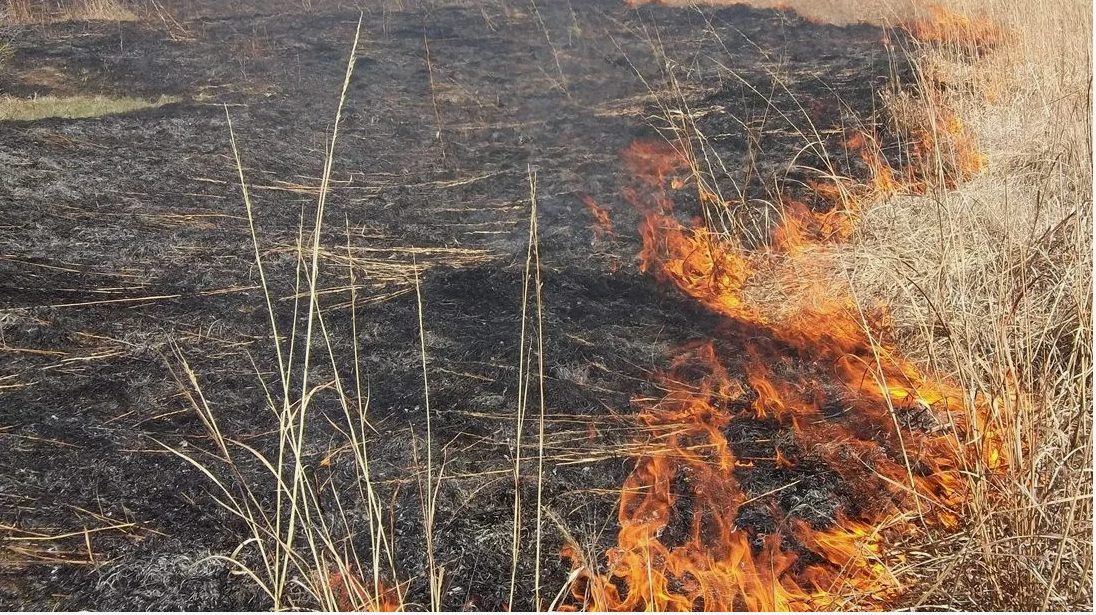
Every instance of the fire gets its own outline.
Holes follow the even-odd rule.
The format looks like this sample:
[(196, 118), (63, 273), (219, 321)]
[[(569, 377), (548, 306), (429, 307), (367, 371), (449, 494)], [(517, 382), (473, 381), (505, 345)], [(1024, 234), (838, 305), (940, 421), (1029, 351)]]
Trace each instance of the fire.
[[(885, 200), (901, 192), (913, 190), (913, 185), (899, 181), (893, 169), (883, 154), (876, 138), (863, 131), (856, 131), (846, 142), (846, 147), (850, 153), (858, 156), (868, 168), (868, 179), (864, 184), (841, 178), (809, 181), (808, 186), (813, 192), (817, 200), (826, 207), (819, 211), (789, 196), (782, 199), (783, 223), (773, 231), (772, 246), (778, 250), (793, 255), (798, 255), (811, 245), (848, 239), (856, 229), (860, 214), (869, 205)], [(912, 174), (912, 170), (906, 169), (906, 175)]]
[(593, 219), (592, 228), (595, 237), (600, 239), (612, 237), (613, 233), (613, 226), (608, 211), (601, 207), (596, 200), (588, 196), (584, 196), (583, 201), (586, 206), (588, 211)]
[(664, 208), (668, 205), (665, 192), (660, 192), (665, 180), (669, 180), (673, 188), (680, 188), (682, 184), (680, 177), (690, 167), (683, 153), (672, 144), (666, 141), (652, 140), (640, 140), (632, 143), (623, 153), (623, 164), (632, 176), (647, 188), (659, 193), (657, 206)]
[(714, 310), (729, 316), (757, 317), (741, 298), (748, 272), (744, 257), (741, 253), (721, 245), (721, 241), (703, 226), (685, 227), (669, 214), (651, 212), (647, 215), (640, 230), (645, 246), (641, 256), (641, 271), (653, 271), (661, 279), (669, 281)]
[(969, 179), (983, 170), (986, 164), (986, 158), (977, 148), (970, 132), (963, 124), (954, 111), (941, 100), (937, 93), (932, 96), (930, 111), (932, 120), (912, 130), (915, 144), (914, 158), (925, 168), (931, 167), (934, 162), (939, 164), (943, 184), (949, 188), (953, 188), (961, 182)]
[(397, 591), (382, 582), (376, 588), (370, 588), (360, 575), (346, 570), (332, 570), (328, 575), (328, 590), (340, 612), (351, 612), (363, 610), (378, 612), (396, 612), (403, 609)]
[(641, 184), (637, 189), (627, 189), (624, 196), (645, 216), (640, 228), (644, 246), (640, 256), (640, 271), (655, 273), (659, 278), (672, 283), (718, 312), (733, 316), (753, 313), (743, 303), (741, 296), (748, 272), (743, 253), (728, 246), (700, 223), (687, 228), (677, 220), (673, 212), (673, 202), (668, 196), (666, 188), (680, 188), (686, 184), (682, 175), (690, 169), (683, 155), (666, 141), (636, 141), (624, 153), (624, 165)]
[(868, 168), (869, 178), (866, 185), (871, 200), (884, 200), (902, 191), (903, 185), (895, 176), (893, 169), (886, 159), (875, 137), (863, 131), (858, 131), (846, 141), (846, 145), (849, 150), (858, 154)]
[(967, 45), (977, 49), (990, 49), (1010, 40), (1012, 36), (1008, 31), (986, 15), (980, 14), (971, 16), (960, 14), (940, 5), (930, 5), (928, 17), (908, 24), (904, 27), (916, 38), (925, 42)]
[[(952, 384), (923, 376), (911, 362), (872, 336), (851, 296), (827, 297), (778, 317), (748, 302), (745, 291), (761, 260), (778, 253), (792, 257), (819, 243), (846, 238), (858, 207), (868, 200), (892, 195), (900, 185), (865, 134), (849, 140), (872, 170), (869, 184), (820, 185), (814, 189), (832, 208), (822, 213), (790, 199), (768, 250), (749, 251), (708, 230), (700, 221), (684, 225), (673, 211), (672, 191), (686, 185), (691, 167), (675, 145), (656, 141), (636, 141), (623, 156), (638, 184), (624, 195), (642, 214), (640, 266), (726, 319), (727, 338), (691, 345), (658, 380), (666, 395), (656, 403), (642, 402), (637, 419), (646, 445), (622, 489), (617, 546), (608, 551), (605, 574), (585, 568), (572, 588), (573, 607), (597, 610), (808, 610), (882, 606), (899, 594), (903, 581), (890, 571), (898, 562), (886, 552), (889, 538), (927, 525), (956, 526), (966, 495), (961, 473), (973, 464), (1004, 464), (1000, 448), (980, 418), (986, 411), (984, 401), (969, 399)], [(826, 499), (823, 512), (802, 509), (802, 498)], [(763, 482), (773, 476), (787, 480), (774, 487)], [(751, 431), (771, 434), (767, 438), (743, 436)]]

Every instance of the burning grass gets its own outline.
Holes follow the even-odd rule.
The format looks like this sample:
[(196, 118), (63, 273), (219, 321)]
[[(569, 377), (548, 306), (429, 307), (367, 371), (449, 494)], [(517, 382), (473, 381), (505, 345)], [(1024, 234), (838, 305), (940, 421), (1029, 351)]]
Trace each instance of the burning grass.
[[(673, 213), (672, 191), (692, 182), (703, 185), (692, 143), (636, 143), (624, 158), (637, 182), (625, 195), (644, 215), (642, 266), (708, 307), (777, 347), (751, 348), (745, 368), (710, 345), (681, 357), (664, 379), (667, 397), (648, 406), (639, 419), (655, 440), (624, 487), (617, 548), (609, 552), (607, 574), (582, 573), (572, 597), (583, 608), (618, 610), (742, 610), (830, 609), (907, 603), (1026, 609), (1091, 603), (1091, 494), (1075, 487), (1091, 475), (1091, 277), (1067, 274), (1071, 262), (1082, 272), (1091, 271), (1091, 142), (1062, 143), (1068, 163), (1054, 164), (1042, 181), (1054, 211), (1035, 242), (1011, 236), (1003, 270), (982, 259), (997, 250), (985, 244), (986, 221), (951, 212), (931, 234), (950, 238), (944, 253), (930, 248), (912, 261), (935, 255), (935, 271), (969, 270), (974, 279), (933, 285), (902, 273), (919, 293), (902, 297), (861, 287), (878, 266), (858, 266), (851, 294), (822, 297), (823, 279), (803, 303), (776, 316), (747, 300), (752, 278), (776, 255), (802, 274), (804, 258), (839, 265), (848, 251), (863, 256), (864, 237), (882, 239), (873, 256), (887, 262), (886, 250), (913, 238), (893, 240), (887, 229), (915, 230), (926, 216), (903, 210), (911, 219), (879, 225), (878, 212), (929, 198), (950, 209), (983, 181), (1016, 182), (992, 167), (992, 158), (975, 145), (971, 101), (939, 79), (922, 79), (919, 97), (897, 92), (887, 101), (892, 121), (908, 145), (901, 168), (894, 168), (868, 132), (855, 133), (845, 146), (868, 166), (870, 176), (864, 185), (841, 178), (810, 183), (827, 208), (821, 211), (779, 195), (784, 215), (767, 252), (751, 252), (701, 219), (684, 226)], [(751, 549), (747, 533), (732, 522), (749, 499), (735, 469), (745, 465), (727, 434), (730, 426), (748, 416), (792, 425), (797, 452), (828, 463), (856, 493), (890, 494), (883, 510), (836, 514), (824, 529), (788, 522)], [(1015, 40), (1010, 31), (980, 12), (974, 18), (934, 5), (928, 18), (905, 27), (924, 44), (925, 67), (945, 56), (984, 71), (986, 54)], [(835, 403), (823, 380), (783, 380), (801, 371), (781, 366), (789, 356), (828, 356), (845, 396)], [(684, 542), (672, 529), (682, 498), (693, 522)], [(836, 427), (843, 420), (895, 438), (857, 442), (857, 426)], [(847, 460), (858, 459), (884, 484), (866, 485)], [(897, 307), (874, 313), (860, 303), (874, 293)], [(806, 460), (790, 458), (777, 446), (770, 462), (792, 469)], [(914, 406), (933, 418), (918, 428), (904, 420)], [(920, 328), (905, 318), (919, 297), (924, 303)], [(916, 363), (880, 337), (902, 339)], [(940, 588), (957, 581), (970, 593), (941, 595)], [(997, 324), (980, 324), (987, 336), (968, 327), (993, 313)], [(1050, 310), (1030, 302), (1029, 293), (1043, 293)], [(918, 363), (950, 377), (925, 377)], [(1051, 559), (1029, 549), (1042, 540)], [(1037, 262), (1052, 268), (1051, 276), (1030, 269)], [(909, 328), (928, 336), (911, 345)], [(1031, 205), (1035, 212), (1047, 207), (1042, 194)], [(1012, 508), (1017, 499), (1034, 500), (1030, 506)], [(684, 126), (676, 134), (697, 135), (697, 129)], [(1012, 305), (1006, 312), (976, 306)], [(840, 419), (825, 409), (844, 406)], [(924, 287), (947, 289), (930, 297)], [(968, 565), (986, 575), (966, 575)], [(1076, 102), (1090, 111), (1090, 97)], [(1071, 484), (1057, 473), (1081, 478)], [(575, 548), (565, 553), (582, 562)]]
[[(833, 235), (809, 235), (787, 227), (812, 221), (808, 209), (789, 217), (774, 234), (773, 250), (746, 251), (697, 223), (690, 229), (673, 215), (673, 189), (685, 185), (691, 164), (681, 153), (686, 149), (662, 142), (637, 142), (623, 157), (637, 179), (625, 197), (644, 214), (642, 267), (727, 319), (729, 329), (748, 340), (745, 352), (730, 357), (708, 342), (683, 353), (661, 380), (667, 396), (645, 406), (638, 419), (649, 446), (623, 488), (618, 546), (609, 552), (607, 575), (582, 574), (573, 589), (574, 604), (590, 610), (825, 610), (890, 604), (907, 580), (891, 547), (899, 537), (918, 533), (921, 527), (956, 528), (969, 493), (962, 475), (974, 468), (990, 473), (1002, 470), (1006, 461), (996, 435), (1001, 416), (987, 399), (969, 397), (954, 384), (926, 377), (895, 349), (884, 345), (870, 323), (881, 320), (864, 313), (850, 296), (813, 297), (812, 304), (777, 316), (747, 302), (743, 291), (762, 261), (777, 257), (796, 258), (807, 243), (833, 240)], [(852, 498), (814, 516), (771, 496), (802, 481), (828, 474), (838, 477)], [(754, 420), (789, 435), (760, 459), (731, 433)], [(800, 476), (766, 493), (751, 493), (751, 469), (755, 464)], [(774, 527), (758, 535), (743, 519), (759, 513), (746, 505), (760, 500), (769, 504)], [(691, 520), (683, 538), (673, 527), (679, 514)], [(812, 365), (831, 366), (818, 372)]]
[[(971, 492), (962, 531), (951, 535), (931, 533), (907, 546), (923, 583), (907, 600), (910, 605), (1009, 610), (1090, 609), (1092, 602), (1092, 191), (1091, 117), (1092, 13), (1073, 3), (1005, 3), (976, 0), (950, 3), (930, 21), (910, 31), (930, 44), (921, 48), (922, 91), (947, 93), (926, 103), (921, 114), (931, 118), (935, 107), (947, 110), (937, 126), (961, 125), (978, 147), (926, 148), (939, 169), (958, 171), (962, 180), (919, 198), (893, 199), (866, 213), (861, 231), (842, 258), (854, 272), (851, 280), (858, 295), (882, 297), (891, 305), (903, 347), (972, 390), (1002, 403), (1001, 442), (1008, 448), (1009, 471), (996, 477), (977, 472), (965, 476)], [(976, 161), (977, 173), (965, 173)]]
[[(657, 379), (664, 397), (638, 402), (635, 467), (621, 489), (617, 546), (608, 552), (604, 574), (574, 542), (562, 551), (576, 566), (563, 608), (603, 610), (797, 610), (887, 607), (909, 599), (909, 589), (929, 584), (920, 601), (935, 591), (920, 555), (960, 536), (986, 538), (985, 529), (1004, 502), (1005, 486), (1031, 458), (1031, 391), (1015, 380), (1025, 367), (980, 364), (972, 354), (923, 365), (896, 343), (903, 326), (888, 308), (866, 309), (855, 285), (837, 293), (803, 295), (799, 303), (776, 312), (750, 298), (749, 287), (776, 262), (794, 266), (820, 259), (837, 266), (845, 242), (862, 240), (861, 226), (886, 204), (902, 198), (938, 197), (986, 173), (989, 163), (953, 102), (942, 90), (928, 83), (918, 98), (897, 94), (888, 101), (894, 123), (907, 145), (901, 166), (888, 162), (873, 133), (854, 130), (844, 145), (870, 172), (862, 183), (830, 174), (809, 184), (823, 208), (778, 195), (782, 217), (763, 249), (747, 249), (702, 218), (685, 225), (674, 211), (675, 192), (693, 186), (706, 207), (724, 203), (702, 178), (690, 144), (639, 140), (624, 153), (624, 164), (636, 180), (624, 196), (641, 214), (641, 267), (724, 318), (728, 329), (749, 342), (734, 355), (712, 342), (686, 347)], [(338, 607), (354, 592), (366, 597), (362, 605), (377, 609), (388, 586), (378, 581), (371, 588), (341, 568), (324, 581)], [(972, 26), (941, 25), (939, 30), (910, 28), (928, 41), (958, 41), (990, 47), (1004, 40)], [(827, 507), (784, 496), (804, 481), (825, 480), (830, 477), (846, 491)], [(430, 444), (427, 440), (423, 510), (429, 533), (433, 514)], [(609, 215), (595, 200), (585, 200), (598, 236), (612, 233)], [(937, 573), (936, 587), (964, 558), (965, 548)], [(430, 595), (435, 599), (444, 574), (429, 564)], [(520, 502), (515, 495), (514, 566), (518, 563)], [(1086, 359), (1075, 348), (1068, 357), (1084, 379)], [(784, 479), (766, 489), (757, 476), (775, 472)], [(737, 431), (748, 428), (762, 430), (769, 438), (741, 438)], [(1084, 497), (1065, 498), (1073, 520)], [(515, 492), (520, 484), (520, 458), (515, 461)], [(1064, 574), (1060, 556), (1050, 578)], [(1057, 542), (1061, 554), (1077, 538)], [(796, 282), (810, 290), (811, 279)]]
[[(710, 212), (736, 215), (697, 159), (703, 139), (637, 140), (623, 155), (632, 178), (624, 197), (640, 213), (641, 268), (713, 315), (720, 329), (673, 352), (651, 379), (661, 394), (635, 397), (629, 443), (593, 449), (609, 418), (566, 417), (580, 424), (547, 454), (544, 350), (535, 176), (530, 172), (531, 213), (522, 300), (516, 413), (499, 419), (515, 427), (499, 468), (471, 477), (477, 491), (496, 478), (513, 485), (512, 541), (499, 547), (508, 567), (509, 599), (490, 606), (514, 606), (518, 576), (535, 566), (532, 604), (606, 610), (858, 609), (903, 606), (993, 608), (1072, 607), (1090, 602), (1091, 495), (1075, 487), (1091, 477), (1091, 280), (1084, 265), (1091, 265), (1091, 159), (1068, 142), (1052, 141), (1048, 153), (1007, 159), (986, 150), (985, 122), (971, 115), (970, 101), (926, 78), (919, 96), (894, 95), (886, 102), (906, 150), (884, 149), (884, 137), (865, 125), (843, 131), (836, 147), (868, 170), (859, 180), (841, 176), (832, 167), (817, 172), (795, 196), (777, 185), (768, 204), (779, 216), (766, 235), (742, 240), (714, 222)], [(319, 184), (250, 185), (232, 139), (254, 251), (254, 270), (266, 301), (277, 371), (256, 374), (275, 428), (266, 441), (222, 432), (218, 407), (178, 346), (166, 359), (192, 412), (206, 429), (202, 452), (164, 443), (203, 474), (245, 533), (237, 550), (215, 559), (253, 582), (273, 607), (348, 610), (438, 609), (458, 578), (435, 555), (435, 529), (456, 521), (438, 510), (438, 494), (453, 481), (429, 396), (434, 374), (427, 358), (429, 315), (423, 308), (419, 261), (394, 263), (390, 252), (349, 245), (333, 247), (320, 244), (336, 141), (354, 62), (352, 50)], [(360, 289), (380, 282), (417, 295), (415, 369), (421, 362), (425, 434), (412, 432), (405, 445), (414, 462), (387, 499), (376, 482), (369, 383), (358, 354)], [(630, 455), (635, 466), (620, 487), (616, 544), (601, 562), (542, 501), (545, 464)], [(317, 199), (314, 227), (301, 226), (295, 246), (264, 249), (255, 228), (249, 188)], [(575, 567), (565, 588), (541, 586), (544, 518), (556, 522)], [(587, 197), (585, 211), (598, 241), (618, 233), (606, 207)], [(275, 258), (297, 270), (289, 296), (272, 295), (266, 277)], [(409, 254), (482, 264), (486, 253), (455, 247)], [(335, 353), (335, 310), (347, 310), (353, 356)], [(396, 554), (396, 536), (423, 530), (423, 550)], [(74, 566), (101, 561), (85, 528), (86, 555), (66, 542)], [(324, 287), (318, 269), (347, 271), (347, 284)], [(600, 366), (581, 364), (557, 372), (576, 381)], [(1003, 188), (986, 199), (962, 191), (997, 183)], [(326, 421), (332, 430), (324, 443), (315, 437), (314, 423)], [(686, 201), (701, 205), (696, 219), (682, 216)], [(400, 488), (418, 498), (398, 500)]]
[(911, 34), (920, 41), (931, 43), (965, 47), (978, 50), (986, 50), (1008, 42), (1012, 38), (1008, 31), (997, 22), (983, 12), (967, 14), (959, 10), (936, 4), (928, 6), (928, 15), (905, 25)]

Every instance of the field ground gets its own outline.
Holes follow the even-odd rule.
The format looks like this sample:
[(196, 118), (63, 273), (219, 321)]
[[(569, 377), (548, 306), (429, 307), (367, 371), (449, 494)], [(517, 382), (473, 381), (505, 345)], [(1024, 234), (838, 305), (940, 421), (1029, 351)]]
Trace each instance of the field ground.
[[(0, 606), (11, 609), (233, 610), (295, 605), (499, 610), (580, 604), (566, 547), (603, 560), (621, 533), (621, 488), (666, 439), (637, 430), (635, 416), (667, 394), (679, 349), (711, 340), (735, 381), (753, 382), (747, 357), (758, 347), (776, 349), (782, 369), (817, 385), (825, 417), (837, 398), (827, 363), (748, 318), (730, 320), (637, 266), (647, 216), (629, 191), (644, 190), (625, 152), (679, 131), (704, 144), (712, 191), (737, 197), (734, 214), (744, 251), (765, 256), (788, 218), (783, 198), (826, 209), (813, 183), (823, 176), (869, 181), (876, 169), (849, 140), (867, 133), (896, 168), (917, 162), (894, 97), (933, 98), (968, 125), (988, 160), (966, 183), (873, 202), (846, 243), (819, 247), (799, 275), (819, 297), (804, 299), (795, 287), (766, 293), (768, 303), (820, 302), (841, 287), (865, 306), (887, 303), (880, 334), (922, 369), (970, 393), (1001, 399), (1020, 418), (992, 428), (1012, 466), (971, 469), (961, 529), (932, 527), (904, 542), (884, 541), (905, 564), (892, 604), (973, 608), (1086, 608), (1091, 602), (1091, 101), (1073, 73), (1055, 73), (1062, 96), (965, 71), (1016, 68), (1020, 61), (961, 44), (925, 49), (902, 29), (765, 7), (631, 7), (616, 0), (572, 2), (380, 2), (360, 11), (348, 2), (162, 0), (95, 4), (96, 13), (9, 12), (0, 24), (0, 571)], [(837, 528), (846, 517), (872, 519), (903, 496), (884, 485), (876, 502), (786, 424), (758, 417), (723, 427), (741, 503), (734, 525), (759, 558), (783, 527)], [(930, 435), (933, 411), (890, 407), (893, 426), (847, 428), (914, 475), (909, 455), (887, 438)], [(659, 541), (681, 545), (704, 523), (687, 505), (701, 480), (681, 471)], [(709, 211), (708, 191), (674, 185), (674, 220), (685, 226)], [(799, 557), (789, 576), (826, 563), (820, 549), (786, 534), (780, 548)], [(1018, 92), (1044, 115), (998, 127)], [(280, 462), (282, 479), (316, 495), (313, 500), (274, 483), (267, 464)], [(302, 528), (285, 554), (287, 502)], [(908, 3), (881, 3), (880, 13), (904, 20)], [(1015, 12), (991, 16), (1022, 35)], [(801, 604), (878, 604), (864, 592), (842, 602)], [(816, 279), (818, 263), (836, 264), (825, 280)], [(291, 572), (269, 569), (280, 553)]]

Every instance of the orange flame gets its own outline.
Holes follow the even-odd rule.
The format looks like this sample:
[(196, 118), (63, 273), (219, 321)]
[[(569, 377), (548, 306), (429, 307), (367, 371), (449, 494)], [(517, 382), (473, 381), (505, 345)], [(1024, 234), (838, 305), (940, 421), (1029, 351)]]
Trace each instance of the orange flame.
[[(711, 342), (695, 345), (677, 359), (659, 381), (668, 393), (657, 403), (642, 402), (638, 419), (647, 445), (622, 489), (617, 546), (608, 552), (607, 572), (599, 574), (584, 568), (571, 592), (576, 606), (597, 610), (795, 610), (882, 606), (897, 595), (902, 583), (889, 570), (894, 558), (885, 552), (889, 535), (917, 530), (911, 519), (946, 527), (956, 526), (966, 493), (961, 473), (973, 463), (1002, 464), (1001, 450), (982, 418), (985, 403), (968, 399), (953, 385), (922, 376), (912, 363), (871, 336), (852, 297), (832, 297), (775, 321), (744, 299), (757, 255), (729, 242), (698, 223), (686, 227), (675, 215), (669, 191), (685, 184), (689, 166), (672, 143), (639, 141), (625, 151), (624, 162), (639, 184), (624, 195), (643, 214), (641, 266), (723, 317), (745, 346), (728, 355)], [(807, 522), (781, 506), (775, 494), (798, 484), (796, 480), (765, 493), (748, 495), (741, 478), (757, 471), (834, 475), (857, 500), (856, 510), (835, 509), (827, 522)], [(818, 214), (802, 203), (787, 201), (783, 223), (773, 234), (772, 249), (793, 255), (813, 243), (847, 236), (851, 216), (836, 222), (833, 211)], [(847, 213), (865, 199), (892, 194), (899, 185), (863, 134), (849, 141), (875, 169), (870, 184), (815, 188), (836, 207), (839, 196)], [(774, 441), (750, 445), (768, 447), (771, 453), (743, 457), (734, 451), (743, 444), (728, 437), (735, 426), (751, 421), (788, 435), (795, 451), (784, 450)], [(763, 531), (738, 518), (750, 506), (768, 506), (773, 527)]]
[(613, 236), (613, 226), (608, 211), (600, 206), (594, 198), (584, 195), (583, 199), (588, 211), (593, 219), (592, 228), (595, 238), (607, 238)]
[(689, 167), (681, 153), (670, 142), (652, 141), (635, 141), (624, 153), (624, 165), (641, 183), (640, 189), (626, 189), (624, 193), (627, 200), (645, 215), (640, 227), (643, 245), (640, 255), (640, 271), (653, 271), (659, 278), (672, 283), (718, 312), (731, 316), (753, 313), (743, 305), (741, 295), (748, 273), (743, 254), (728, 247), (702, 225), (685, 226), (673, 216), (673, 201), (667, 196), (666, 183), (672, 188), (684, 186), (685, 181), (681, 176)]
[(337, 607), (340, 612), (353, 612), (363, 609), (375, 612), (396, 612), (402, 610), (398, 595), (394, 588), (390, 588), (383, 581), (377, 588), (369, 588), (366, 583), (359, 575), (348, 571), (334, 570), (328, 574), (329, 589)]
[(995, 47), (1012, 39), (1011, 33), (983, 13), (969, 16), (958, 13), (940, 5), (930, 5), (928, 8), (929, 14), (927, 18), (906, 24), (906, 29), (917, 39), (926, 42), (969, 45), (979, 49), (987, 49)]
[[(913, 158), (920, 167), (920, 174), (930, 178), (942, 174), (941, 180), (945, 187), (950, 189), (980, 173), (986, 167), (986, 157), (977, 149), (972, 135), (953, 110), (944, 103), (939, 92), (935, 91), (929, 96), (930, 118), (926, 125), (913, 129), (914, 145)], [(915, 168), (906, 172), (912, 177), (918, 175)]]
[(869, 179), (866, 185), (869, 194), (872, 200), (884, 200), (903, 190), (903, 185), (896, 179), (892, 168), (884, 156), (876, 138), (863, 131), (857, 131), (847, 140), (846, 145), (849, 150), (857, 153), (868, 167)]

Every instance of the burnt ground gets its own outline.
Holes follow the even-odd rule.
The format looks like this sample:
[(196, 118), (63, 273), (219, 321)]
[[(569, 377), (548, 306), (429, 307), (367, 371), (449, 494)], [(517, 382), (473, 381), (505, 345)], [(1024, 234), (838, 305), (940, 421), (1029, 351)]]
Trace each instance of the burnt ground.
[[(630, 469), (623, 445), (634, 398), (658, 396), (651, 374), (666, 367), (675, 347), (722, 334), (718, 319), (636, 268), (638, 215), (620, 195), (628, 182), (620, 154), (635, 139), (657, 135), (662, 107), (689, 108), (733, 177), (752, 198), (794, 189), (811, 173), (791, 164), (810, 125), (839, 145), (845, 127), (872, 122), (880, 91), (894, 79), (895, 59), (873, 26), (836, 27), (804, 21), (792, 13), (737, 8), (678, 10), (646, 6), (638, 11), (615, 1), (500, 3), (414, 10), (366, 10), (334, 163), (319, 287), (339, 371), (352, 380), (354, 344), (370, 391), (368, 443), (381, 500), (392, 504), (401, 581), (408, 579), (411, 603), (428, 604), (416, 467), (411, 441), (426, 433), (414, 267), (423, 267), (422, 283), (435, 456), (445, 461), (435, 529), (437, 560), (447, 570), (443, 607), (497, 609), (506, 603), (509, 579), (512, 485), (522, 288), (529, 226), (529, 170), (535, 171), (542, 266), (547, 404), (545, 507), (597, 554), (615, 542), (617, 493)], [(164, 449), (164, 444), (202, 456), (213, 444), (170, 369), (180, 370), (179, 351), (194, 371), (224, 433), (271, 452), (276, 421), (267, 410), (257, 370), (273, 383), (276, 360), (244, 207), (233, 162), (224, 105), (229, 107), (255, 209), (255, 221), (282, 331), (291, 327), (295, 248), (303, 214), (307, 236), (325, 152), (359, 12), (341, 7), (292, 12), (300, 3), (163, 3), (179, 22), (85, 23), (0, 28), (15, 55), (0, 70), (0, 92), (13, 95), (100, 93), (180, 97), (182, 102), (159, 108), (90, 120), (0, 121), (0, 606), (9, 609), (260, 609), (270, 607), (254, 586), (207, 556), (230, 553), (244, 538), (243, 526), (213, 502), (214, 489), (205, 475)], [(304, 455), (320, 480), (342, 480), (353, 494), (353, 460), (348, 454), (328, 457), (345, 442), (324, 419), (340, 420), (334, 396), (320, 393), (314, 401), (314, 447)], [(779, 497), (820, 502), (809, 509), (830, 515), (847, 500), (835, 478), (820, 473)], [(544, 520), (543, 586), (553, 596), (570, 565), (556, 557), (563, 537), (554, 522)], [(515, 608), (532, 608), (533, 506), (525, 506), (525, 546)], [(616, 235), (595, 237), (583, 198), (590, 196), (611, 212)], [(349, 240), (358, 284), (357, 339), (352, 334), (345, 258)], [(771, 425), (740, 424), (742, 442), (777, 441)], [(774, 472), (744, 482), (762, 493), (785, 478)], [(739, 521), (763, 532), (767, 508)], [(534, 463), (522, 488), (526, 503), (535, 500)], [(315, 383), (332, 377), (327, 359), (315, 360)], [(863, 173), (849, 158), (833, 160), (842, 173)], [(261, 483), (261, 468), (241, 464), (243, 475)], [(535, 425), (526, 425), (526, 455), (532, 457)], [(698, 203), (679, 206), (683, 218), (699, 214)], [(809, 151), (797, 165), (822, 165)]]

